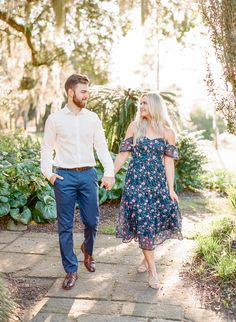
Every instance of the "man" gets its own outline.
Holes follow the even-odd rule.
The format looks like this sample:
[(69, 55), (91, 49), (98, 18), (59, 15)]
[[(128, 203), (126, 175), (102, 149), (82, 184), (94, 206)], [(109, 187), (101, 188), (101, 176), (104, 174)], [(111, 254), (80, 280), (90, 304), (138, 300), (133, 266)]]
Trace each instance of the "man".
[[(96, 150), (98, 157), (104, 168), (104, 176), (102, 180), (102, 186), (109, 190), (111, 189), (114, 183), (114, 169), (112, 159), (108, 150), (104, 133), (99, 117), (94, 113), (85, 108), (89, 95), (89, 81), (87, 76), (73, 74), (65, 81), (65, 88), (68, 98), (68, 103), (63, 109), (50, 115), (46, 122), (44, 135), (41, 152), (41, 170), (45, 177), (49, 179), (54, 188), (57, 208), (59, 240), (62, 262), (66, 275), (62, 285), (64, 289), (69, 290), (74, 286), (77, 276), (78, 261), (73, 248), (73, 233), (74, 211), (76, 200), (79, 204), (81, 218), (85, 227), (84, 232), (84, 241), (80, 247), (84, 255), (84, 264), (89, 272), (95, 272), (95, 263), (92, 255), (99, 219), (97, 174), (94, 168), (95, 162), (93, 147)], [(56, 168), (55, 174), (52, 170), (52, 163)], [(55, 157), (53, 162), (53, 154), (55, 149)]]

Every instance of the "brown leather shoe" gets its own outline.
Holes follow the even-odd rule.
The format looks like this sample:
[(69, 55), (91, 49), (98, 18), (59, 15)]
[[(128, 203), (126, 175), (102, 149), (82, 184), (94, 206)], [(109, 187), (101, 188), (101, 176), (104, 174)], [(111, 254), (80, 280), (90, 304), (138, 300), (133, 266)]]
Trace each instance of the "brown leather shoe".
[(81, 247), (81, 251), (83, 252), (84, 256), (84, 264), (86, 268), (89, 272), (95, 272), (95, 262), (92, 256), (87, 253), (85, 249), (84, 244), (82, 244)]
[(63, 282), (63, 286), (62, 284), (63, 289), (68, 290), (72, 288), (73, 288), (78, 277), (77, 272), (69, 272), (65, 277), (64, 281)]

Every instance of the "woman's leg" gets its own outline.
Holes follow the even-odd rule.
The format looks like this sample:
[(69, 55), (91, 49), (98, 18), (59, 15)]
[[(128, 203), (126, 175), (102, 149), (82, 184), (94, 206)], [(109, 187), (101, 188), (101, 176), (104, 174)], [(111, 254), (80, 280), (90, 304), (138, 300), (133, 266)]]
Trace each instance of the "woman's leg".
[(137, 266), (137, 270), (139, 273), (143, 273), (147, 271), (148, 267), (147, 268), (147, 263), (145, 257), (144, 257), (142, 261), (138, 267)]
[(137, 268), (137, 270), (139, 273), (143, 273), (147, 271), (148, 270), (148, 266), (147, 262), (145, 258), (145, 256), (144, 256), (140, 264)]
[(158, 287), (157, 275), (154, 256), (154, 251), (152, 250), (144, 250), (143, 248), (143, 253), (148, 266), (148, 280), (149, 286), (155, 289), (159, 288)]

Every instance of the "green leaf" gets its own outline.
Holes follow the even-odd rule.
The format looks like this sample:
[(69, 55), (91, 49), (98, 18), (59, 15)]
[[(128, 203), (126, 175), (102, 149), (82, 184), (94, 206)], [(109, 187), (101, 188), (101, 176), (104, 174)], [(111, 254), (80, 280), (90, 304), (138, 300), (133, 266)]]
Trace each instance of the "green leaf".
[(2, 180), (0, 180), (0, 195), (1, 195), (5, 196), (9, 194), (9, 185), (6, 181)]
[(15, 218), (16, 217), (17, 217), (20, 212), (20, 209), (18, 208), (11, 208), (10, 211), (10, 215), (14, 220)]
[(112, 189), (109, 193), (109, 196), (108, 194), (109, 199), (118, 199), (121, 195), (120, 191), (118, 191), (114, 190), (114, 192)]
[(47, 205), (51, 203), (55, 203), (55, 199), (50, 196), (46, 195), (48, 196), (44, 196), (43, 200), (46, 205), (47, 203)]
[(37, 209), (33, 209), (32, 212), (32, 218), (35, 222), (39, 223), (43, 223), (45, 220), (41, 211)]
[(102, 188), (100, 189), (99, 190), (99, 205), (100, 205), (105, 202), (108, 198), (108, 193), (106, 189)]
[(9, 202), (11, 207), (14, 208), (22, 207), (26, 205), (27, 201), (27, 197), (21, 192), (19, 191), (15, 191), (11, 196), (11, 198)]
[(25, 207), (24, 208), (24, 209), (22, 213), (19, 215), (21, 215), (20, 218), (20, 222), (23, 224), (28, 224), (30, 222), (31, 218), (31, 212), (29, 208)]
[(50, 198), (54, 201), (49, 202), (47, 199), (47, 204), (41, 201), (38, 201), (35, 206), (35, 210), (36, 209), (42, 214), (42, 218), (44, 218), (46, 220), (55, 220), (57, 217), (56, 208), (56, 204), (53, 198), (49, 197), (47, 198)]
[(7, 203), (0, 203), (0, 217), (2, 217), (8, 214), (10, 210), (10, 205)]
[(44, 197), (47, 196), (51, 196), (54, 200), (55, 198), (54, 191), (49, 184), (47, 184), (44, 189), (37, 192), (37, 196), (39, 200), (44, 201)]
[(30, 222), (31, 218), (31, 212), (29, 208), (25, 207), (24, 206), (24, 210), (20, 213), (19, 208), (13, 209), (11, 209), (10, 213), (11, 217), (17, 221), (22, 223), (23, 224), (27, 225)]
[(7, 203), (9, 199), (8, 198), (4, 196), (0, 196), (0, 202), (5, 203)]

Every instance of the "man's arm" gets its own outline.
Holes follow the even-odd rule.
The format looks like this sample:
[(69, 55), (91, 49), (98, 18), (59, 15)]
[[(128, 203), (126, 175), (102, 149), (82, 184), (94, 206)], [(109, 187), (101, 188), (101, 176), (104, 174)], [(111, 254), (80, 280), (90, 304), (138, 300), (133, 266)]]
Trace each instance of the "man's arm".
[(104, 169), (104, 176), (102, 180), (102, 185), (100, 186), (104, 186), (109, 190), (111, 189), (115, 182), (114, 175), (114, 168), (113, 161), (109, 152), (104, 132), (100, 119), (97, 116), (97, 120), (96, 127), (94, 137), (94, 146), (97, 153), (99, 159)]
[(53, 156), (53, 150), (55, 145), (56, 137), (56, 131), (54, 122), (51, 116), (49, 116), (45, 124), (44, 134), (42, 143), (41, 148), (41, 170), (44, 176), (53, 184), (57, 175), (52, 172)]

